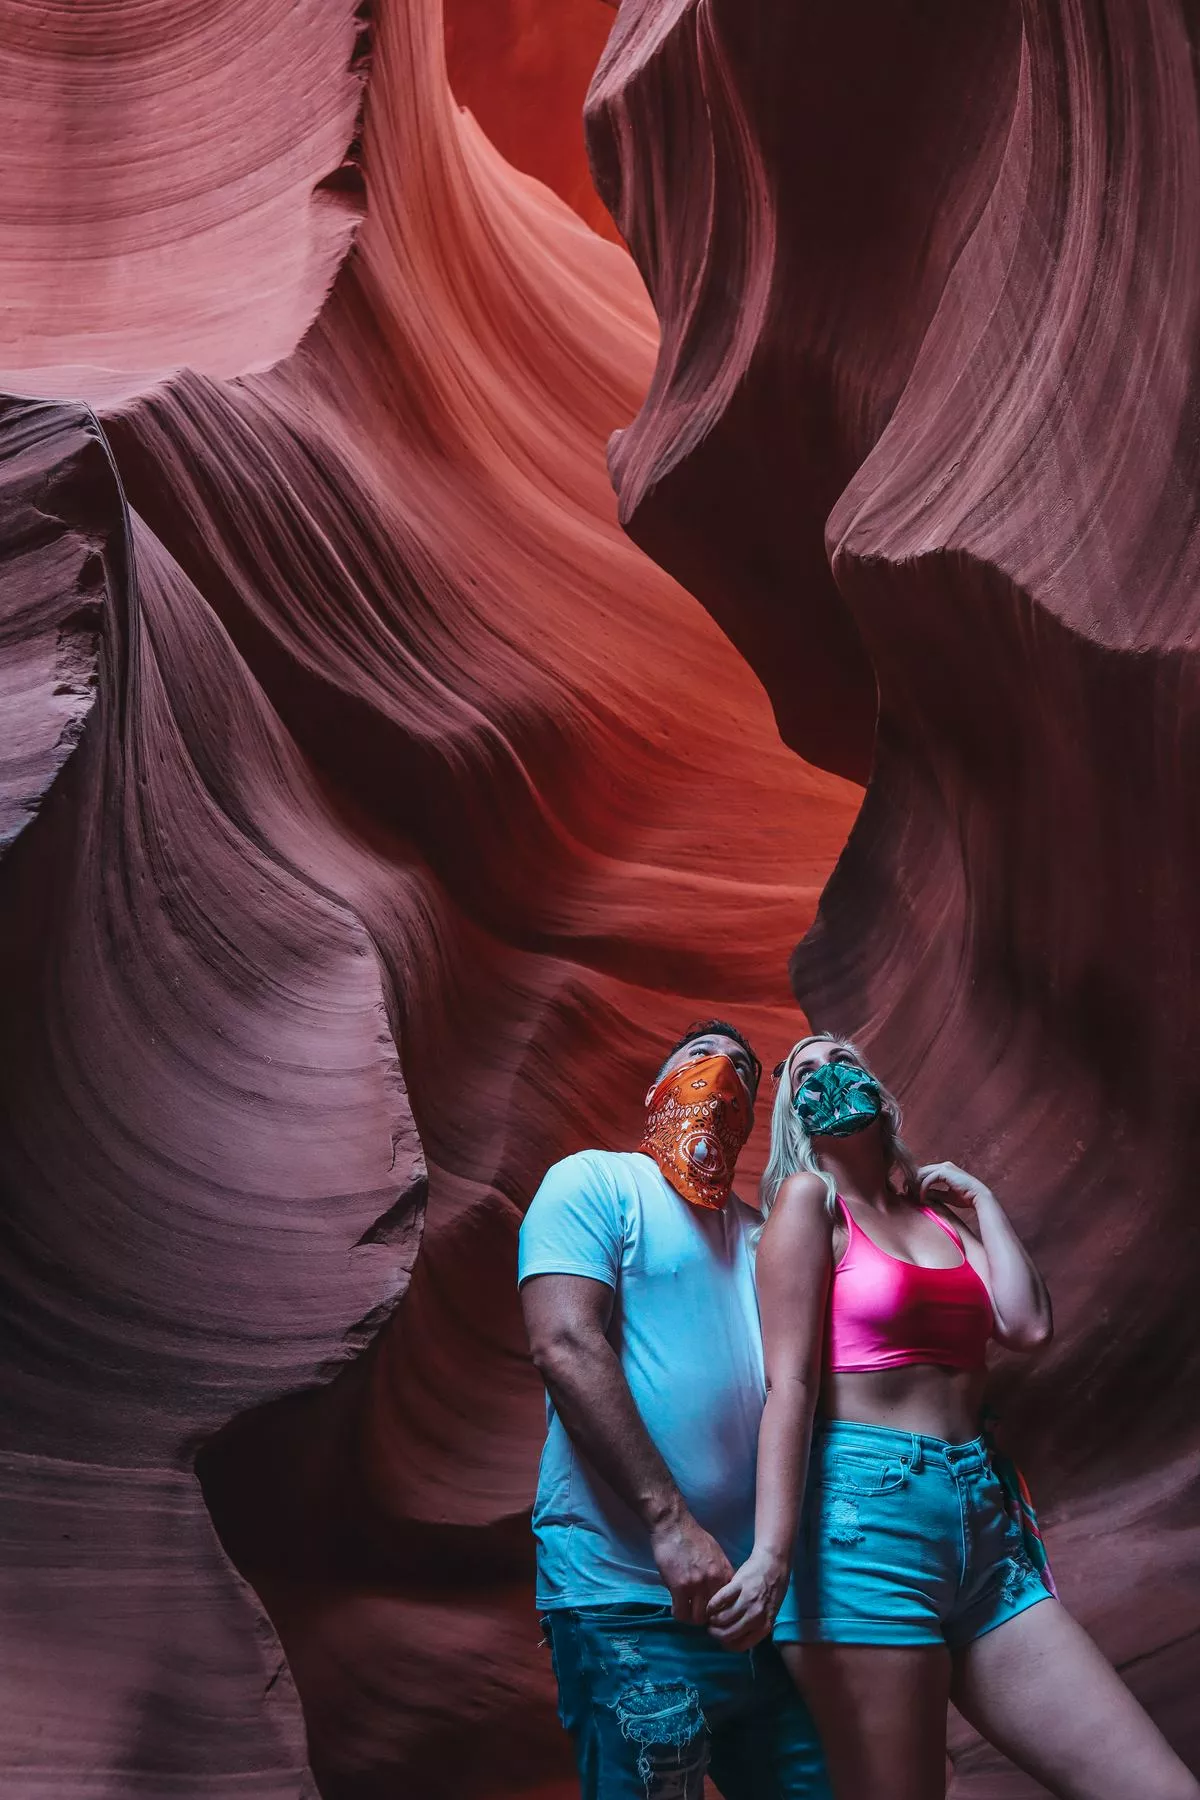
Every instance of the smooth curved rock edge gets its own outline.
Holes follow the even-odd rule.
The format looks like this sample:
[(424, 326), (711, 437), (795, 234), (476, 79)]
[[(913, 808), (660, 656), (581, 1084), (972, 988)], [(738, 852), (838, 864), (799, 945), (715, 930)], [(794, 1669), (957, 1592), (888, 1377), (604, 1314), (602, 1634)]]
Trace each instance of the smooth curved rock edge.
[[(613, 442), (612, 468), (627, 528), (725, 622), (761, 675), (789, 739), (826, 764), (872, 771), (864, 808), (792, 968), (796, 993), (815, 1023), (855, 1032), (906, 1096), (915, 1144), (994, 1176), (1050, 1276), (1059, 1320), (1055, 1347), (1030, 1378), (1000, 1383), (1048, 1514), (1061, 1587), (1185, 1754), (1200, 1764), (1200, 1726), (1187, 1698), (1200, 1636), (1193, 1303), (1200, 1239), (1191, 1193), (1197, 1148), (1197, 837), (1191, 791), (1197, 744), (1197, 137), (1194, 23), (1167, 0), (1137, 10), (1085, 0), (926, 8), (918, 20), (880, 5), (786, 10), (759, 0), (626, 1), (588, 104), (593, 165), (659, 309), (666, 352), (639, 419)], [(773, 221), (738, 280), (772, 294), (752, 340), (725, 338), (724, 360), (706, 361), (713, 336), (677, 357), (711, 254), (762, 200), (741, 190), (749, 166), (762, 169)], [(1033, 1793), (987, 1751), (962, 1741), (956, 1794)], [(706, 215), (663, 173), (683, 123), (713, 172)], [(676, 414), (703, 396), (707, 434), (679, 458)], [(877, 734), (865, 701), (878, 688)]]
[(456, 101), (470, 111), (492, 144), (514, 168), (545, 183), (598, 233), (615, 242), (618, 233), (590, 178), (584, 140), (581, 103), (612, 26), (617, 0), (520, 0), (444, 0), (448, 80)]

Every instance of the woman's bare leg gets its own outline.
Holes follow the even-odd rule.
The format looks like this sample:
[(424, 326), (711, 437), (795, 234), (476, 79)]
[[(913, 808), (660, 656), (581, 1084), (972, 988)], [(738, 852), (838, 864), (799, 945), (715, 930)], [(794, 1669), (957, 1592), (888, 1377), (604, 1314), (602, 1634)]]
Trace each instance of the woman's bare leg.
[(823, 1743), (835, 1800), (941, 1800), (945, 1793), (945, 1749), (950, 1659), (945, 1649), (820, 1644), (781, 1646), (781, 1653), (814, 1718)]
[(1063, 1800), (1200, 1800), (1200, 1786), (1083, 1629), (1055, 1601), (1044, 1600), (954, 1654), (951, 1696), (960, 1712), (992, 1745)]

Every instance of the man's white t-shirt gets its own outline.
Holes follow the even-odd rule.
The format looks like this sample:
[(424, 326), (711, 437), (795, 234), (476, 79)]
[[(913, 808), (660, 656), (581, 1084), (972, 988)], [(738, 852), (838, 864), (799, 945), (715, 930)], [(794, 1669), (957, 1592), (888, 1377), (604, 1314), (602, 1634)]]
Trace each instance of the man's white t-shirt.
[[(755, 1463), (765, 1388), (751, 1236), (761, 1217), (734, 1197), (721, 1212), (697, 1207), (677, 1195), (650, 1156), (585, 1150), (551, 1167), (529, 1208), (520, 1233), (519, 1281), (552, 1273), (591, 1277), (616, 1290), (608, 1333), (641, 1416), (695, 1519), (716, 1538), (736, 1568), (751, 1550), (754, 1533)], [(646, 1528), (577, 1451), (548, 1398), (548, 1435), (542, 1456), (533, 1519), (537, 1548), (537, 1604), (541, 1610), (662, 1599), (668, 1594), (655, 1566)]]

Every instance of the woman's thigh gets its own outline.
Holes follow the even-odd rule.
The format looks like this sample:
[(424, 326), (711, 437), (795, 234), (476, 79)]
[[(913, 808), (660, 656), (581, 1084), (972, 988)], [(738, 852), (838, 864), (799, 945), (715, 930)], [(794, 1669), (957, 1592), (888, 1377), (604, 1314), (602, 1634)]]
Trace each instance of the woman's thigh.
[(813, 1715), (824, 1746), (833, 1793), (838, 1800), (943, 1800), (945, 1789), (945, 1748), (950, 1659), (945, 1648), (870, 1646), (822, 1643), (780, 1645), (780, 1652)]
[(954, 1653), (951, 1697), (966, 1719), (993, 1745), (1063, 1800), (1200, 1800), (1199, 1785), (1089, 1637), (1057, 1602), (1041, 1602)]

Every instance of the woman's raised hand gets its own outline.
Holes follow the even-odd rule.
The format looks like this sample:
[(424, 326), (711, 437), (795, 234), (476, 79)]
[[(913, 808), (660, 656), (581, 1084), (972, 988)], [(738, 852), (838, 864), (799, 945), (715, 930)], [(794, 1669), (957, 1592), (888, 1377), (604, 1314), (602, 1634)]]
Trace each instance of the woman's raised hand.
[(951, 1207), (974, 1219), (978, 1204), (994, 1198), (989, 1188), (981, 1181), (953, 1163), (946, 1161), (923, 1166), (918, 1172), (921, 1196), (924, 1200), (930, 1193), (944, 1195)]

